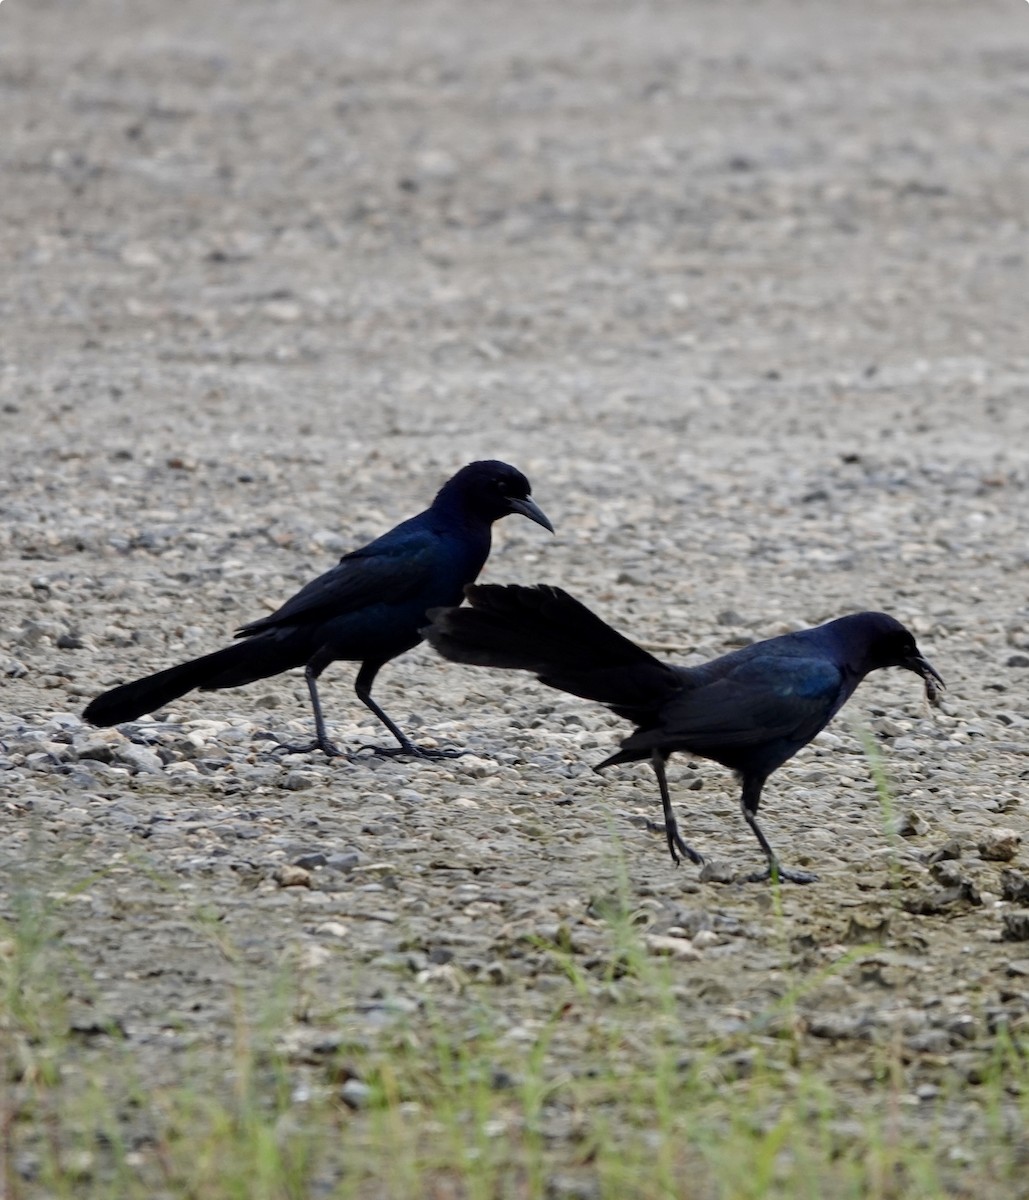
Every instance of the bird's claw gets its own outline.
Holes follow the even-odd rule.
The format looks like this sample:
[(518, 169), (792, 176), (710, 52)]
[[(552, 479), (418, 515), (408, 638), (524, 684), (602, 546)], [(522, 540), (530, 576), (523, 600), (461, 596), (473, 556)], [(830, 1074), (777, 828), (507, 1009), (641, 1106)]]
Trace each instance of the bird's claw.
[(684, 842), (677, 828), (674, 824), (670, 826), (664, 822), (657, 822), (647, 819), (646, 828), (648, 832), (662, 833), (666, 835), (670, 854), (675, 865), (679, 865), (681, 860), (680, 855), (688, 858), (694, 865), (701, 866), (705, 861), (702, 855)]

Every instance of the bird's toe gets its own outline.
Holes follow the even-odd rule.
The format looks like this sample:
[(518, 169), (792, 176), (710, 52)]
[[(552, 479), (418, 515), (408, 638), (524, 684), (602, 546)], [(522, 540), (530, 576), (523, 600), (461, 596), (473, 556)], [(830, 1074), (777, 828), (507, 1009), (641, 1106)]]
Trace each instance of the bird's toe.
[(329, 741), (323, 742), (313, 741), (303, 744), (281, 743), (272, 749), (274, 754), (288, 755), (295, 754), (307, 754), (320, 751), (330, 758), (348, 758), (352, 757)]
[[(773, 866), (776, 879), (780, 882), (784, 881), (802, 885), (819, 881), (819, 876), (812, 872), (787, 869), (777, 863)], [(744, 882), (769, 882), (773, 879), (773, 867), (769, 866), (762, 871), (752, 873), (744, 877)]]
[(408, 757), (426, 759), (455, 759), (471, 752), (466, 750), (446, 748), (442, 749), (421, 747), (409, 742), (400, 746), (392, 747), (384, 747), (368, 744), (359, 747), (359, 752), (364, 751), (370, 752), (372, 756), (387, 758)]

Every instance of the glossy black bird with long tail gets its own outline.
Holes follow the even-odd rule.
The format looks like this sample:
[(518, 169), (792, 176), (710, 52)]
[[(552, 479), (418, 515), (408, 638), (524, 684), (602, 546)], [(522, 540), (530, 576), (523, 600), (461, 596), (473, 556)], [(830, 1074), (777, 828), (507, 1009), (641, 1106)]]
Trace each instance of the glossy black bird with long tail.
[(616, 764), (649, 760), (659, 781), (669, 852), (677, 863), (681, 853), (699, 865), (703, 857), (681, 838), (671, 805), (664, 765), (672, 752), (685, 752), (717, 762), (736, 772), (742, 783), (741, 808), (767, 859), (768, 870), (746, 877), (754, 882), (773, 876), (798, 883), (813, 882), (815, 874), (782, 868), (756, 819), (765, 780), (823, 730), (870, 671), (897, 666), (919, 674), (933, 703), (943, 679), (920, 653), (913, 635), (896, 619), (879, 612), (858, 612), (820, 626), (761, 641), (693, 668), (664, 663), (614, 630), (582, 604), (558, 587), (478, 585), (465, 589), (470, 607), (434, 610), (424, 634), (441, 655), (460, 663), (531, 671), (548, 686), (606, 705), (637, 728), (621, 742), (621, 749), (598, 765), (597, 770)]
[(302, 750), (320, 748), (327, 756), (343, 755), (327, 737), (316, 681), (327, 666), (338, 659), (360, 661), (355, 686), (357, 696), (398, 740), (399, 749), (372, 748), (378, 753), (431, 757), (452, 756), (456, 751), (433, 751), (415, 746), (372, 698), (371, 686), (382, 665), (420, 643), (429, 608), (461, 603), (465, 586), (477, 577), (490, 552), (492, 523), (509, 514), (519, 514), (554, 532), (550, 521), (531, 497), (530, 483), (520, 471), (504, 462), (488, 460), (467, 464), (443, 486), (428, 509), (404, 522), (360, 549), (344, 555), (338, 564), (306, 585), (276, 611), (237, 630), (238, 643), (114, 688), (91, 701), (83, 717), (97, 726), (114, 726), (159, 709), (193, 689), (215, 690), (240, 686), (303, 666), (314, 714), (316, 741)]

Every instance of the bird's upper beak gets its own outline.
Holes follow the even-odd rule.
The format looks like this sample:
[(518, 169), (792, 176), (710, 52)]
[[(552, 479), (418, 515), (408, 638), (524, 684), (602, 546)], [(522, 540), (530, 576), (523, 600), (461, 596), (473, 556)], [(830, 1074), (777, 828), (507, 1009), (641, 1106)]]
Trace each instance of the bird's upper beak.
[(928, 682), (931, 679), (942, 688), (946, 688), (943, 679), (933, 666), (922, 655), (914, 655), (904, 660), (902, 664), (904, 668), (918, 674)]
[(554, 530), (552, 524), (543, 511), (530, 497), (519, 498), (509, 497), (510, 511), (522, 515), (543, 527), (553, 534)]
[(939, 705), (939, 692), (946, 686), (941, 676), (931, 664), (921, 654), (915, 654), (904, 660), (901, 666), (921, 676), (924, 680), (926, 697), (931, 705)]

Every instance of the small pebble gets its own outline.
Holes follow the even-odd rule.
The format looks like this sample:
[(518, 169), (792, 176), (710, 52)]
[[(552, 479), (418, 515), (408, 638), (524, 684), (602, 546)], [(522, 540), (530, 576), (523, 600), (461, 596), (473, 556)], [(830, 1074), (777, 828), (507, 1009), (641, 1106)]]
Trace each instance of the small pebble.
[(644, 943), (649, 953), (662, 956), (666, 956), (681, 960), (699, 960), (701, 955), (699, 950), (692, 941), (686, 938), (673, 937), (658, 935), (647, 935), (644, 939)]
[(281, 786), (290, 791), (306, 790), (317, 785), (320, 781), (319, 775), (312, 771), (299, 769), (290, 769), (282, 781)]
[(300, 855), (293, 860), (293, 865), (309, 871), (326, 866), (328, 862), (328, 858), (324, 853), (316, 851)]
[(1009, 828), (999, 828), (990, 831), (981, 838), (978, 843), (978, 850), (981, 858), (988, 861), (1008, 862), (1016, 857), (1021, 840), (1021, 835)]
[(1002, 937), (1004, 941), (1018, 942), (1029, 941), (1029, 911), (1002, 912)]
[(282, 888), (299, 887), (311, 887), (311, 873), (304, 868), (290, 864), (277, 867), (273, 874), (273, 878)]
[(339, 1091), (340, 1099), (351, 1109), (357, 1111), (366, 1108), (372, 1096), (372, 1089), (364, 1082), (355, 1078), (350, 1078), (342, 1085)]
[(924, 836), (931, 828), (929, 821), (919, 811), (911, 810), (900, 815), (894, 822), (894, 832), (905, 838)]
[(701, 882), (710, 882), (726, 884), (733, 883), (738, 875), (729, 863), (708, 859), (701, 866), (698, 877)]
[(1001, 895), (1003, 900), (1020, 904), (1029, 905), (1029, 877), (1017, 870), (1008, 868), (1001, 871)]

